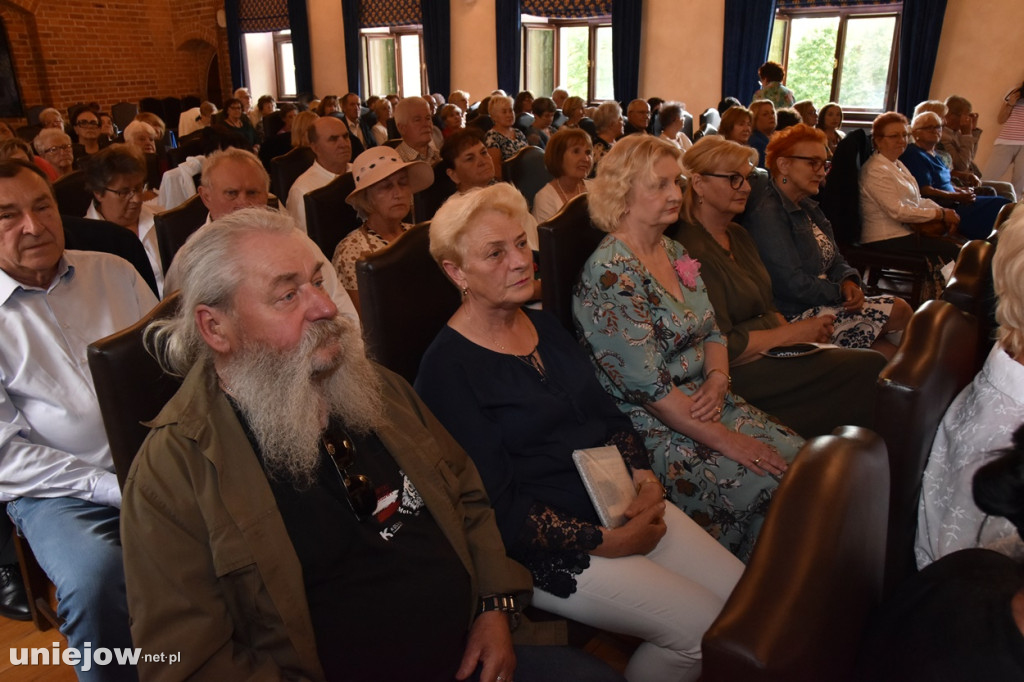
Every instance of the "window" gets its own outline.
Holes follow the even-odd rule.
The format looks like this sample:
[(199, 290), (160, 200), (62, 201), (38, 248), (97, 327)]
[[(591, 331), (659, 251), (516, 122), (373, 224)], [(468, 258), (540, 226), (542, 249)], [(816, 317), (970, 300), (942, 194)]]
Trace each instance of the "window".
[(368, 94), (382, 96), (397, 93), (400, 97), (419, 96), (429, 92), (423, 51), (421, 26), (401, 26), (403, 27), (362, 29), (363, 51), (363, 77)]
[(823, 7), (811, 9), (779, 9), (776, 15), (769, 52), (769, 59), (783, 64), (786, 71), (786, 85), (793, 90), (797, 99), (811, 99), (819, 108), (828, 102), (838, 102), (849, 119), (869, 120), (882, 111), (893, 109), (895, 105), (897, 78), (898, 40), (901, 15), (901, 4), (852, 7)]
[(280, 101), (295, 99), (297, 92), (294, 63), (290, 30), (243, 33), (248, 82), (251, 92), (271, 95)]
[(581, 96), (590, 101), (614, 99), (612, 71), (612, 29), (608, 15), (589, 19), (559, 20), (522, 14), (523, 36), (523, 62), (521, 83), (536, 96), (548, 96), (555, 87), (564, 87), (573, 95)]

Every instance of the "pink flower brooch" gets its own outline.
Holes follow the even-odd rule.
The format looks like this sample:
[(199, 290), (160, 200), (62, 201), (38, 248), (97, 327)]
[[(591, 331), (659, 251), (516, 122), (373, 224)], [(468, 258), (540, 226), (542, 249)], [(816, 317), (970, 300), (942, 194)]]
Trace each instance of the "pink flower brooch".
[(692, 257), (685, 255), (674, 262), (674, 268), (684, 286), (691, 291), (696, 291), (697, 279), (700, 273), (700, 262)]

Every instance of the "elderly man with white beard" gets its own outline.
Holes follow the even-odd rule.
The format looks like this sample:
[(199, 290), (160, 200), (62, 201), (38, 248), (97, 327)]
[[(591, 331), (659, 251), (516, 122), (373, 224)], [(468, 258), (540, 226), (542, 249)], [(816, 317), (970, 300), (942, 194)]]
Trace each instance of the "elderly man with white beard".
[(355, 325), (342, 315), (323, 290), (323, 273), (331, 265), (311, 251), (288, 217), (261, 209), (243, 209), (200, 229), (181, 250), (181, 307), (176, 317), (152, 323), (146, 337), (166, 370), (184, 377), (184, 383), (157, 418), (131, 470), (124, 491), (122, 535), (133, 642), (145, 652), (181, 652), (178, 662), (139, 662), (143, 679), (253, 679), (440, 680), (465, 679), (478, 669), (481, 682), (511, 682), (516, 665), (509, 624), (532, 589), (528, 572), (507, 557), (476, 468), (402, 379), (365, 358)]

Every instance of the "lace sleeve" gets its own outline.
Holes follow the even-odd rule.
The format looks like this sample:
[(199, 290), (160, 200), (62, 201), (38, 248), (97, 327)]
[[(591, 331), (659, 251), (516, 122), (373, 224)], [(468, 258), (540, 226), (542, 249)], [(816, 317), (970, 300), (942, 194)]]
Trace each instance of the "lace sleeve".
[(637, 432), (631, 428), (618, 430), (610, 436), (608, 444), (617, 446), (624, 459), (631, 470), (650, 470), (651, 466), (649, 455), (645, 445)]
[(602, 532), (598, 526), (584, 521), (535, 501), (531, 507), (523, 527), (516, 541), (516, 545), (532, 552), (541, 551), (557, 551), (576, 550), (588, 553), (600, 545), (603, 539)]

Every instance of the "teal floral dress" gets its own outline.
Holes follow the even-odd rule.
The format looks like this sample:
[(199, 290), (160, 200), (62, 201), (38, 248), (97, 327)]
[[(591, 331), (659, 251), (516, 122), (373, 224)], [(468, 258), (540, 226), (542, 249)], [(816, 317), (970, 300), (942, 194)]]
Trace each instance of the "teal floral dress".
[[(665, 253), (679, 271), (683, 300), (662, 287), (624, 243), (609, 234), (586, 262), (574, 295), (574, 314), (577, 327), (597, 369), (599, 380), (641, 434), (652, 457), (652, 468), (665, 486), (672, 501), (736, 556), (746, 561), (761, 528), (768, 504), (778, 483), (774, 477), (757, 475), (733, 460), (660, 422), (644, 406), (662, 399), (676, 387), (691, 396), (704, 381), (705, 343), (727, 343), (719, 330), (696, 261), (689, 258), (681, 244), (663, 237)], [(727, 428), (771, 444), (787, 462), (792, 460), (804, 441), (795, 433), (731, 392), (726, 395), (721, 421)]]

